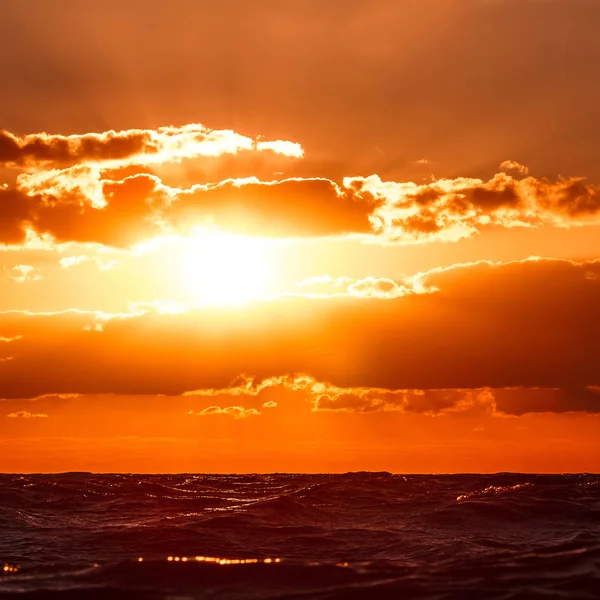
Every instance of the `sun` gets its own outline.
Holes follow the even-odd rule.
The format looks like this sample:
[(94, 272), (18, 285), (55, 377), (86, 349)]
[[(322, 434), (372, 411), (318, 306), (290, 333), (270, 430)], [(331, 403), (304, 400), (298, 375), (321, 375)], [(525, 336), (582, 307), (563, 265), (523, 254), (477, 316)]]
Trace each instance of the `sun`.
[(242, 304), (266, 296), (273, 276), (273, 267), (268, 245), (264, 239), (233, 235), (209, 230), (200, 230), (185, 241), (181, 262), (184, 285), (189, 291), (195, 303), (203, 305), (228, 306)]

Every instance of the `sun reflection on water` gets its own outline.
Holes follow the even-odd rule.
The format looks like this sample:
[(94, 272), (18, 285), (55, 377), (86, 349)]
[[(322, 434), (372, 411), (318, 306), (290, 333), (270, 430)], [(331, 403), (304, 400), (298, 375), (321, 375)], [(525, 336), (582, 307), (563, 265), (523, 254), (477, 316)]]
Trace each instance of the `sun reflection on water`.
[[(204, 556), (184, 557), (170, 555), (165, 558), (169, 562), (186, 562), (190, 561), (210, 563), (222, 565), (262, 564), (273, 564), (282, 562), (282, 558), (272, 558), (268, 557), (263, 559), (256, 558), (240, 559), (232, 559), (228, 558)], [(144, 560), (142, 556), (137, 560), (141, 562)]]
[(8, 563), (4, 563), (2, 570), (2, 574), (15, 573), (19, 572), (19, 565), (12, 564)]

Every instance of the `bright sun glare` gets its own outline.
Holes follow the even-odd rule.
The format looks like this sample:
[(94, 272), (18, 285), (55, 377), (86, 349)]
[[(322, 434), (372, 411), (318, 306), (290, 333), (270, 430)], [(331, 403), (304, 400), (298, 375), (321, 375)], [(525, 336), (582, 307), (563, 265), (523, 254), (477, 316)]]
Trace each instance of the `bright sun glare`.
[(210, 231), (198, 231), (194, 237), (188, 238), (182, 261), (184, 284), (191, 292), (196, 303), (207, 305), (236, 305), (264, 297), (267, 293), (272, 276), (272, 265), (267, 246), (262, 240), (250, 237), (236, 236)]

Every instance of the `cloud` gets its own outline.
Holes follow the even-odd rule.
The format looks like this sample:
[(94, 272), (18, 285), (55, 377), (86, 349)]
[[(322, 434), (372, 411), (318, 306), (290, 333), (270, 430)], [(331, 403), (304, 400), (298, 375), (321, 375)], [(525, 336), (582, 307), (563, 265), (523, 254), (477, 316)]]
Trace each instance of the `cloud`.
[(157, 154), (160, 145), (152, 137), (152, 132), (139, 130), (115, 132), (111, 131), (99, 134), (90, 134), (66, 136), (41, 133), (20, 137), (3, 129), (0, 133), (0, 163), (4, 166), (15, 166), (49, 164), (63, 165), (89, 161), (117, 161), (145, 154)]
[(0, 343), (8, 343), (20, 340), (24, 336), (18, 335), (16, 335), (12, 337), (6, 337), (0, 336)]
[(391, 390), (376, 388), (340, 388), (335, 386), (325, 385), (322, 393), (314, 397), (314, 410), (321, 411), (325, 410), (359, 412), (387, 411), (391, 410), (406, 413), (425, 414), (433, 416), (452, 413), (471, 412), (481, 406), (483, 411), (491, 413), (495, 412), (494, 396), (487, 390)]
[[(372, 387), (340, 387), (327, 382), (319, 381), (307, 374), (288, 375), (272, 376), (261, 380), (247, 376), (242, 376), (231, 386), (221, 389), (210, 389), (187, 392), (184, 396), (237, 397), (242, 402), (244, 398), (248, 399), (261, 398), (265, 392), (286, 390), (302, 394), (314, 411), (335, 411), (358, 412), (392, 411), (408, 413), (436, 415), (448, 413), (471, 412), (479, 410), (493, 414), (497, 409), (493, 393), (487, 389), (470, 390), (466, 389), (432, 390), (396, 390)], [(263, 403), (261, 407), (275, 407), (279, 404), (269, 400)]]
[(209, 397), (228, 396), (236, 396), (255, 397), (260, 395), (264, 390), (275, 388), (285, 388), (293, 391), (306, 390), (312, 389), (317, 383), (311, 376), (306, 374), (284, 375), (271, 376), (260, 380), (255, 377), (242, 374), (235, 378), (231, 385), (221, 388), (209, 388), (185, 391), (182, 396), (205, 396)]
[[(450, 415), (469, 415), (520, 416), (533, 413), (553, 413), (576, 412), (600, 413), (600, 387), (592, 386), (576, 389), (527, 387), (499, 388), (453, 389), (392, 389), (376, 387), (342, 387), (323, 381), (319, 381), (307, 374), (272, 376), (261, 380), (250, 376), (241, 376), (230, 386), (224, 388), (199, 390), (183, 393), (185, 397), (235, 398), (243, 408), (250, 406), (258, 413), (265, 408), (286, 407), (290, 402), (290, 398), (282, 402), (281, 397), (284, 391), (293, 392), (314, 412), (324, 411), (366, 413), (391, 411), (403, 414), (419, 414), (431, 416)], [(274, 394), (280, 401), (262, 401), (269, 393)]]
[(529, 169), (525, 166), (515, 161), (511, 160), (505, 160), (500, 165), (500, 169), (504, 171), (514, 171), (521, 175), (525, 176), (529, 174)]
[(498, 409), (507, 414), (519, 416), (529, 413), (562, 413), (575, 411), (593, 413), (600, 413), (600, 387), (596, 386), (587, 387), (555, 388), (505, 388), (492, 391)]
[(33, 216), (35, 207), (40, 201), (19, 190), (0, 185), (0, 243), (7, 244), (21, 244), (25, 242), (27, 238), (27, 228)]
[(48, 414), (37, 413), (37, 414), (26, 411), (20, 411), (12, 413), (6, 415), (7, 418), (30, 419), (48, 418)]
[[(153, 202), (162, 202), (162, 195), (155, 187), (155, 182), (149, 175), (126, 179), (118, 185), (103, 184), (103, 206), (96, 206), (84, 195), (67, 190), (56, 189), (57, 196), (46, 196), (13, 189), (0, 189), (0, 217), (5, 217), (0, 229), (4, 236), (1, 241), (7, 244), (23, 244), (27, 239), (29, 229), (33, 229), (40, 235), (49, 235), (57, 242), (99, 243), (110, 246), (123, 247), (160, 234), (162, 229), (153, 217), (157, 213)], [(13, 208), (2, 210), (5, 205)]]
[(369, 277), (359, 280), (347, 277), (334, 277), (327, 275), (322, 275), (309, 278), (296, 283), (296, 287), (300, 288), (298, 292), (280, 294), (282, 297), (289, 296), (302, 296), (316, 298), (327, 298), (347, 296), (352, 296), (362, 298), (372, 298), (391, 299), (415, 293), (427, 293), (436, 290), (424, 288), (419, 278), (407, 278), (401, 282), (394, 281), (390, 279)]
[(93, 242), (116, 247), (127, 247), (163, 234), (188, 234), (201, 225), (217, 226), (229, 232), (269, 237), (318, 237), (362, 235), (381, 242), (410, 243), (438, 241), (455, 241), (472, 236), (486, 227), (573, 227), (600, 223), (600, 188), (579, 178), (560, 179), (556, 181), (525, 176), (524, 167), (507, 160), (502, 167), (518, 171), (518, 178), (501, 171), (487, 181), (470, 178), (442, 179), (421, 185), (410, 182), (383, 181), (378, 175), (345, 178), (340, 184), (326, 178), (292, 178), (275, 181), (261, 181), (255, 178), (233, 179), (181, 189), (166, 185), (156, 175), (138, 173), (119, 180), (103, 179), (108, 174), (96, 166), (80, 165), (65, 170), (22, 173), (15, 188), (0, 188), (0, 241), (9, 244), (24, 243), (30, 230), (51, 237), (58, 242)]
[(314, 397), (314, 410), (326, 410), (356, 412), (397, 411), (407, 414), (423, 414), (432, 416), (470, 414), (485, 414), (499, 416), (521, 416), (534, 413), (554, 413), (577, 412), (600, 413), (600, 388), (593, 386), (577, 389), (545, 388), (492, 388), (470, 389), (408, 390), (392, 390), (372, 388), (338, 388), (334, 386), (324, 386), (324, 393)]
[[(600, 188), (580, 178), (560, 179), (556, 181), (531, 177), (515, 178), (502, 172), (487, 181), (470, 178), (442, 179), (423, 185), (406, 182), (383, 181), (379, 176), (344, 178), (344, 186), (355, 190), (358, 195), (365, 193), (384, 202), (371, 215), (375, 233), (395, 242), (455, 241), (472, 236), (486, 226), (511, 227), (538, 227), (544, 225), (565, 227), (600, 223)], [(522, 175), (524, 167), (509, 160), (508, 164)]]
[(296, 284), (296, 286), (301, 288), (312, 287), (316, 285), (320, 285), (329, 286), (335, 288), (347, 287), (347, 285), (356, 281), (352, 278), (346, 277), (339, 277), (335, 278), (326, 274), (319, 276), (314, 276), (301, 281)]
[(376, 207), (382, 204), (382, 200), (375, 200), (368, 192), (359, 196), (329, 180), (321, 178), (305, 179), (288, 179), (280, 181), (263, 182), (251, 178), (243, 180), (228, 180), (215, 185), (200, 185), (174, 193), (169, 207), (164, 213), (164, 219), (178, 231), (186, 232), (191, 225), (210, 222), (235, 233), (247, 233), (268, 237), (319, 237), (360, 233), (366, 234), (371, 232), (370, 215)]
[(212, 130), (200, 124), (190, 124), (179, 127), (171, 126), (150, 130), (139, 129), (70, 135), (63, 135), (42, 133), (19, 136), (4, 130), (0, 130), (0, 166), (33, 167), (64, 166), (89, 163), (106, 165), (113, 168), (129, 165), (142, 165), (157, 164), (189, 158), (219, 156), (225, 154), (234, 154), (240, 151), (270, 151), (287, 156), (301, 158), (304, 152), (299, 144), (288, 141), (258, 141), (230, 130)]
[(370, 298), (385, 298), (389, 299), (401, 297), (415, 292), (410, 285), (403, 285), (389, 279), (369, 277), (358, 281), (348, 286), (348, 293), (355, 296)]
[(28, 282), (37, 281), (42, 279), (39, 269), (31, 265), (25, 265), (21, 264), (13, 267), (9, 274), (8, 279), (9, 279), (17, 283), (23, 283)]
[(87, 255), (77, 255), (75, 256), (70, 256), (59, 259), (59, 264), (61, 268), (66, 269), (82, 264), (82, 263), (91, 261), (95, 263), (99, 270), (104, 271), (113, 269), (119, 262), (115, 259), (104, 260), (97, 257), (94, 258)]
[(65, 257), (59, 260), (60, 266), (65, 269), (78, 265), (86, 261), (90, 260), (90, 257), (86, 255), (79, 255), (77, 256), (73, 256)]
[(124, 416), (129, 415), (138, 422), (164, 421), (166, 426), (178, 428), (176, 422), (187, 428), (190, 417), (227, 417), (236, 420), (257, 417), (267, 425), (276, 421), (293, 419), (302, 424), (313, 415), (342, 414), (370, 414), (392, 413), (388, 417), (409, 416), (497, 419), (521, 417), (526, 415), (576, 413), (600, 416), (600, 387), (594, 386), (579, 389), (526, 387), (461, 389), (392, 389), (376, 387), (343, 387), (302, 374), (275, 375), (264, 379), (245, 376), (241, 377), (246, 383), (241, 392), (238, 384), (210, 390), (200, 390), (176, 396), (93, 394), (82, 395), (52, 394), (32, 399), (16, 399), (0, 401), (12, 418), (45, 418), (39, 415), (56, 415), (55, 425), (61, 427), (79, 419), (91, 420), (89, 429), (94, 429), (94, 422), (103, 420), (110, 435), (113, 420), (128, 421)]
[(223, 415), (230, 416), (236, 419), (240, 419), (258, 415), (259, 411), (253, 408), (248, 409), (238, 406), (231, 406), (223, 408), (218, 406), (211, 406), (197, 412), (191, 410), (187, 413), (192, 416), (206, 416)]
[(56, 180), (45, 180), (31, 188), (29, 180), (22, 182), (23, 190), (0, 189), (0, 212), (4, 194), (15, 206), (5, 216), (5, 243), (25, 243), (28, 229), (52, 236), (57, 242), (94, 242), (117, 247), (125, 247), (167, 233), (189, 233), (199, 225), (216, 225), (230, 232), (272, 237), (329, 236), (371, 232), (370, 215), (373, 209), (382, 202), (365, 193), (359, 197), (326, 179), (291, 179), (263, 183), (253, 178), (241, 180), (228, 180), (217, 184), (199, 185), (183, 190), (163, 185), (156, 176), (136, 175), (117, 182), (88, 180), (85, 172), (80, 179), (63, 178), (58, 174)]
[[(146, 172), (148, 167), (197, 157), (212, 158), (240, 153), (265, 152), (293, 158), (302, 158), (304, 149), (298, 144), (290, 141), (253, 139), (230, 130), (211, 130), (197, 123), (178, 127), (162, 127), (155, 130), (128, 130), (65, 136), (44, 133), (20, 136), (0, 130), (0, 166), (22, 168), (15, 186), (0, 185), (0, 244), (13, 245), (24, 244), (30, 231), (51, 236), (56, 242), (95, 242), (119, 247), (126, 246), (158, 235), (162, 231), (157, 222), (157, 209), (176, 191), (162, 185), (159, 179)], [(129, 170), (129, 176), (117, 181), (112, 179), (118, 172), (121, 176)]]
[(302, 147), (299, 143), (282, 140), (277, 140), (273, 141), (260, 141), (256, 142), (256, 149), (259, 151), (269, 150), (282, 155), (290, 157), (299, 158), (303, 157), (304, 153)]
[[(427, 291), (388, 298), (345, 295), (326, 298), (285, 297), (249, 305), (242, 308), (210, 308), (162, 311), (150, 306), (128, 313), (111, 315), (78, 311), (38, 314), (15, 311), (0, 314), (0, 330), (4, 338), (22, 335), (17, 359), (0, 364), (0, 397), (29, 398), (49, 393), (181, 394), (192, 389), (209, 396), (212, 390), (227, 388), (240, 373), (250, 373), (262, 382), (276, 373), (304, 373), (317, 381), (331, 382), (340, 388), (419, 389), (545, 388), (569, 390), (571, 402), (577, 391), (600, 385), (598, 366), (600, 359), (600, 326), (594, 316), (600, 301), (600, 261), (575, 262), (566, 260), (532, 259), (507, 263), (481, 262), (428, 271), (413, 279)], [(254, 387), (240, 379), (240, 395)], [(581, 402), (592, 397), (586, 391)]]
[(317, 298), (323, 298), (349, 295), (349, 286), (358, 282), (354, 278), (342, 276), (335, 277), (325, 274), (323, 275), (310, 277), (296, 283), (295, 286), (297, 290), (293, 292), (288, 292), (280, 295), (283, 296), (301, 296)]

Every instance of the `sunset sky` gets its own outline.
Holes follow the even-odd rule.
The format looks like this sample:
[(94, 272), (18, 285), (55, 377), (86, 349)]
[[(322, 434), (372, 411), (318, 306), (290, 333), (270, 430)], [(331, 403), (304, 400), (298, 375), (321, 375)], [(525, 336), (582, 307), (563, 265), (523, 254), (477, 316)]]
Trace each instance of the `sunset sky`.
[(195, 471), (226, 472), (386, 470), (399, 472), (600, 471), (600, 63), (600, 3), (596, 0), (180, 0), (84, 0), (3, 0), (0, 10), (0, 471)]

